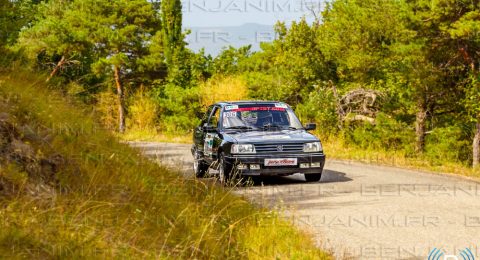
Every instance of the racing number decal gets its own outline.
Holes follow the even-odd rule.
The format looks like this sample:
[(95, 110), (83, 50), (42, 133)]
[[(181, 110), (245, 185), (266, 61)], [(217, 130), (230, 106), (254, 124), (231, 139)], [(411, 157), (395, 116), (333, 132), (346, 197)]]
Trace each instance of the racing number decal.
[(224, 117), (228, 117), (226, 118), (232, 117), (236, 117), (237, 115), (237, 113), (235, 112), (224, 112)]
[(204, 146), (204, 152), (206, 156), (212, 156), (213, 151), (214, 135), (209, 133), (207, 133), (205, 137)]

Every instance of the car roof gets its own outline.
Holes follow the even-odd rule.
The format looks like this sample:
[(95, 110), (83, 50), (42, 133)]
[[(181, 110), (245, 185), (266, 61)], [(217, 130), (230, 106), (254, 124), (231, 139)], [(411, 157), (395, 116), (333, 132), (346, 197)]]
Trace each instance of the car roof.
[(231, 101), (219, 102), (215, 104), (218, 105), (222, 106), (231, 105), (243, 105), (256, 104), (260, 105), (265, 104), (276, 104), (280, 103), (284, 104), (284, 102), (274, 101), (266, 101), (250, 100), (247, 100), (243, 101)]

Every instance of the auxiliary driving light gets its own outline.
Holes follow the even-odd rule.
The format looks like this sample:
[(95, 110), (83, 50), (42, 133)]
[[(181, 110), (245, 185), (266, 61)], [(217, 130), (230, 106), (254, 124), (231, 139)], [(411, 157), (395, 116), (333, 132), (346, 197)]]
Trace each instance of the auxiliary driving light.
[(300, 168), (310, 168), (310, 164), (308, 163), (300, 163)]
[(251, 170), (260, 170), (260, 165), (258, 164), (251, 164), (250, 167)]
[(317, 168), (321, 167), (321, 163), (317, 162), (318, 163), (311, 163), (311, 167), (313, 168)]
[(237, 164), (237, 169), (241, 170), (245, 170), (248, 169), (248, 165), (244, 164), (239, 164), (238, 166)]

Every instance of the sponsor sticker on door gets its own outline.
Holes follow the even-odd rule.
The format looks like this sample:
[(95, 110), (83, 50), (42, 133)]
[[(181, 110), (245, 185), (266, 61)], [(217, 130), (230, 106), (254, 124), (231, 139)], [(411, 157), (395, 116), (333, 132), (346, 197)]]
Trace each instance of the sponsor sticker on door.
[(264, 165), (267, 166), (296, 166), (297, 164), (297, 158), (282, 158), (280, 159), (265, 159)]

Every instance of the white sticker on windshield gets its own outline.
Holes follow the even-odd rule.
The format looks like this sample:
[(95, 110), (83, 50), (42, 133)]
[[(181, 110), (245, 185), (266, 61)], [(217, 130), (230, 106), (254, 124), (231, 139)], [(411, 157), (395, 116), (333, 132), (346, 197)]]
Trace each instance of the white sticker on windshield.
[(288, 108), (286, 104), (282, 103), (277, 103), (276, 102), (275, 107), (280, 108), (288, 109), (286, 108)]
[(236, 117), (237, 116), (237, 112), (225, 112), (224, 115), (224, 117), (228, 117), (226, 118), (231, 117)]
[(228, 105), (230, 106), (226, 106), (225, 109), (227, 111), (237, 109), (239, 108), (238, 105)]

